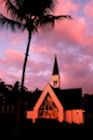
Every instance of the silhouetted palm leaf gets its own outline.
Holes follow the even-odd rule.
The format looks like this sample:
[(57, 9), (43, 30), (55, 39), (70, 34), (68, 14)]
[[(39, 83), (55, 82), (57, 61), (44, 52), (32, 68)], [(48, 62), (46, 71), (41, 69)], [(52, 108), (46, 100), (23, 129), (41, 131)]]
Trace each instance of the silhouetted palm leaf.
[(21, 23), (8, 18), (1, 14), (0, 15), (0, 28), (12, 29), (10, 30), (14, 31), (19, 30), (23, 31), (24, 29), (24, 25)]
[(55, 24), (56, 19), (57, 20), (61, 20), (65, 18), (68, 19), (72, 19), (72, 17), (68, 15), (57, 16), (51, 15), (45, 15), (41, 17), (37, 20), (36, 24), (37, 22), (39, 27), (43, 27), (47, 25), (51, 26), (53, 28)]

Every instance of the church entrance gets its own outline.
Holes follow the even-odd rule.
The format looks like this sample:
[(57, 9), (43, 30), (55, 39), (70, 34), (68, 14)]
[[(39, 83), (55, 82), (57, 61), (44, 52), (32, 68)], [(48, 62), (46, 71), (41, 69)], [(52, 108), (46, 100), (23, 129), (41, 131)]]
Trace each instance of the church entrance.
[(58, 120), (58, 118), (59, 114), (58, 109), (52, 99), (48, 93), (47, 96), (45, 98), (38, 111), (38, 118), (50, 119), (54, 119)]

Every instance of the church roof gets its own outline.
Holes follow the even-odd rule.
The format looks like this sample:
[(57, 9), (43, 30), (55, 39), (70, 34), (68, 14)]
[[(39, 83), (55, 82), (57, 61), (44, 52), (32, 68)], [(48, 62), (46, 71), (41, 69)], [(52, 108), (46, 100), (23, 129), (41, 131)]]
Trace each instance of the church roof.
[[(82, 92), (81, 88), (71, 89), (56, 89), (51, 86), (51, 87), (59, 100), (63, 106), (65, 110), (78, 109), (82, 109)], [(38, 91), (33, 93), (32, 93), (30, 101), (29, 99), (30, 102), (28, 103), (30, 103), (28, 107), (27, 106), (27, 110), (33, 110), (33, 108), (38, 100), (42, 92), (43, 91)]]
[(53, 74), (52, 75), (60, 74), (59, 73), (58, 64), (57, 63), (57, 59), (55, 55), (55, 58), (53, 70)]
[(82, 92), (81, 88), (69, 89), (57, 89), (52, 87), (53, 90), (56, 95), (62, 104), (65, 110), (76, 109), (81, 109), (82, 107)]

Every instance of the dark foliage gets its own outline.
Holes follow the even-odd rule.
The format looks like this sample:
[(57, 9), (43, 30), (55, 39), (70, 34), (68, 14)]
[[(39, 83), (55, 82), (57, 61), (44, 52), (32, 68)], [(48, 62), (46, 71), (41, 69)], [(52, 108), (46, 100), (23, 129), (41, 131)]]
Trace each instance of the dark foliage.
[[(92, 108), (93, 100), (93, 95), (85, 95), (83, 98), (83, 107), (85, 111), (85, 124), (83, 125), (78, 125), (74, 124), (70, 125), (65, 122), (61, 123), (55, 120), (39, 119), (36, 120), (36, 124), (32, 124), (32, 120), (26, 120), (26, 118), (25, 118), (21, 128), (20, 127), (20, 132), (18, 136), (19, 139), (27, 138), (25, 139), (32, 137), (30, 138), (44, 139), (45, 137), (49, 139), (54, 139), (54, 138), (58, 139), (62, 139), (69, 140), (67, 139), (78, 140), (83, 140), (92, 139), (92, 131), (91, 127), (93, 126), (93, 112)], [(15, 125), (15, 115), (17, 106), (16, 106), (18, 94), (21, 94), (21, 86), (19, 82), (18, 81), (13, 85), (9, 85), (4, 82), (5, 81), (0, 80), (0, 99), (0, 105), (2, 104), (2, 100), (4, 100), (6, 104), (9, 104), (14, 103), (15, 109), (14, 113), (13, 114), (9, 113), (0, 113), (0, 138), (1, 140), (5, 138), (13, 139), (14, 138), (13, 134)], [(38, 92), (38, 96), (42, 92), (38, 89), (32, 92), (28, 91), (27, 88), (24, 87), (24, 103), (25, 109), (28, 109), (29, 105), (31, 108), (32, 98), (34, 93), (34, 99), (35, 97), (35, 96)], [(1, 97), (5, 97), (3, 98), (1, 98)], [(25, 111), (24, 114), (25, 116)]]

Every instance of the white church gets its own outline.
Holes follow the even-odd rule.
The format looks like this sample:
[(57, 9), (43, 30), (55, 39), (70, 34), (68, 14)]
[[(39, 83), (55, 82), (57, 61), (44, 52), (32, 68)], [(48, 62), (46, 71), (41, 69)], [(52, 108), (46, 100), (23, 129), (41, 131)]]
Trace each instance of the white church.
[(69, 89), (60, 89), (60, 77), (57, 60), (56, 55), (55, 58), (53, 70), (52, 79), (52, 84), (51, 86), (48, 82), (47, 84), (43, 91), (40, 92), (42, 93), (37, 93), (34, 98), (34, 94), (33, 93), (33, 98), (31, 102), (32, 103), (31, 107), (27, 112), (26, 118), (28, 119), (32, 119), (32, 122), (35, 123), (37, 119), (54, 119), (62, 123), (63, 121), (68, 123), (71, 124), (73, 123), (78, 124), (83, 124), (84, 122), (83, 116), (82, 101), (82, 90), (81, 88)]

